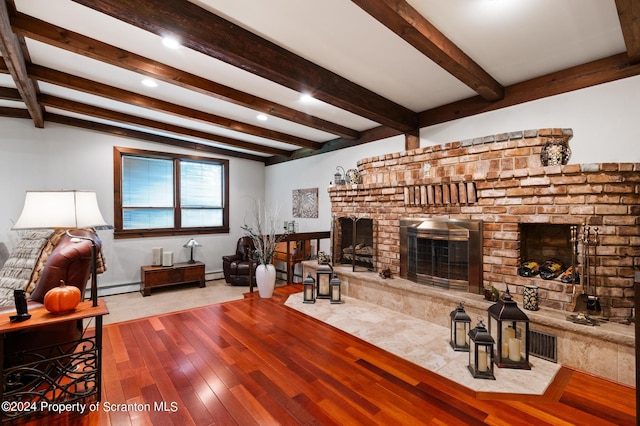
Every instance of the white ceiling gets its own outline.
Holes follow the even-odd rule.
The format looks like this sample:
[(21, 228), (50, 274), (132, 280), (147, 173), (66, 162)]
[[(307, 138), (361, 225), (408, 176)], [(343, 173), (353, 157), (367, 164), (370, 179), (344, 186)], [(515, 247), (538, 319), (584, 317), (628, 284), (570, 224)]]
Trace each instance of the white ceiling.
[[(403, 40), (349, 0), (201, 0), (192, 2), (292, 52), (417, 113), (478, 95), (474, 91)], [(509, 85), (626, 51), (614, 0), (408, 0), (411, 5), (504, 87)], [(160, 37), (68, 0), (14, 0), (17, 11), (216, 82), (361, 132), (377, 127), (381, 124), (318, 100), (306, 103), (300, 101), (300, 93), (198, 52), (185, 48), (172, 50), (163, 46)], [(141, 85), (142, 75), (26, 38), (26, 44), (32, 63), (227, 118), (320, 142), (336, 139), (335, 135), (272, 116), (265, 123), (256, 119), (257, 111), (163, 82), (153, 89)], [(233, 138), (292, 151), (298, 150), (298, 146), (236, 131), (41, 82), (38, 86), (41, 93)], [(46, 111), (105, 123), (118, 124), (48, 107)], [(271, 155), (209, 142), (207, 144), (235, 151), (264, 156)], [(9, 76), (0, 74), (0, 87), (16, 87)], [(22, 102), (0, 101), (0, 106), (27, 108)], [(188, 140), (199, 140), (153, 129), (151, 132)]]

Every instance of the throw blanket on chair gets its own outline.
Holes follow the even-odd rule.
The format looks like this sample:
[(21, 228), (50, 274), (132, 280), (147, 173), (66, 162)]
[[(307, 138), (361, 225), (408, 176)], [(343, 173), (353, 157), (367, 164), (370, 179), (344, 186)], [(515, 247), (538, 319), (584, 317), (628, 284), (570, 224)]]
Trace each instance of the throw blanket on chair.
[(9, 306), (14, 304), (14, 290), (19, 289), (26, 289), (32, 279), (32, 275), (35, 269), (43, 248), (55, 232), (52, 230), (35, 230), (25, 232), (0, 271), (0, 306)]

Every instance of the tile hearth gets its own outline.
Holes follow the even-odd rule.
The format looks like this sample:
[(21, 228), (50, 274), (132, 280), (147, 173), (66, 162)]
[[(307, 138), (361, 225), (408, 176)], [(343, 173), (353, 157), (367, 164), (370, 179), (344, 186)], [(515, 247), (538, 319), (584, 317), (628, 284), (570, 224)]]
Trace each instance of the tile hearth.
[(542, 395), (560, 369), (560, 365), (533, 357), (529, 358), (532, 365), (531, 371), (495, 368), (495, 380), (473, 379), (467, 369), (468, 361), (468, 352), (455, 352), (449, 345), (449, 329), (441, 326), (351, 297), (343, 297), (344, 304), (330, 304), (328, 300), (319, 300), (314, 304), (302, 304), (302, 292), (288, 296), (286, 306), (317, 319), (399, 356), (475, 391)]

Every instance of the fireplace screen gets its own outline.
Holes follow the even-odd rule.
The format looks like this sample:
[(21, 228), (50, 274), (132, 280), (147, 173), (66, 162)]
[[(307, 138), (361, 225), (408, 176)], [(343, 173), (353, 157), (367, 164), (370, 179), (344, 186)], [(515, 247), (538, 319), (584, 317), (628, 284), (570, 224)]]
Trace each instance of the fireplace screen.
[(407, 219), (401, 221), (401, 276), (405, 276), (409, 279), (419, 283), (447, 289), (467, 291), (479, 294), (482, 280), (482, 260), (481, 221), (461, 221), (446, 219)]

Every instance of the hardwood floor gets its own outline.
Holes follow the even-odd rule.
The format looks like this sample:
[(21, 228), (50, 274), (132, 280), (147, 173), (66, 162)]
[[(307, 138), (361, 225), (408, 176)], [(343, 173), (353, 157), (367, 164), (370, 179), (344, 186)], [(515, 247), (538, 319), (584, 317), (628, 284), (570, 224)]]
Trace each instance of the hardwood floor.
[(82, 417), (52, 416), (31, 424), (142, 425), (232, 425), (283, 424), (326, 425), (367, 424), (402, 425), (413, 424), (565, 425), (636, 424), (635, 389), (616, 384), (565, 368), (561, 370), (545, 395), (539, 396), (474, 392), (404, 360), (282, 305), (287, 293), (301, 291), (300, 285), (280, 287), (272, 300), (253, 297), (188, 311), (109, 325), (104, 330), (103, 381), (103, 399), (100, 409)]

